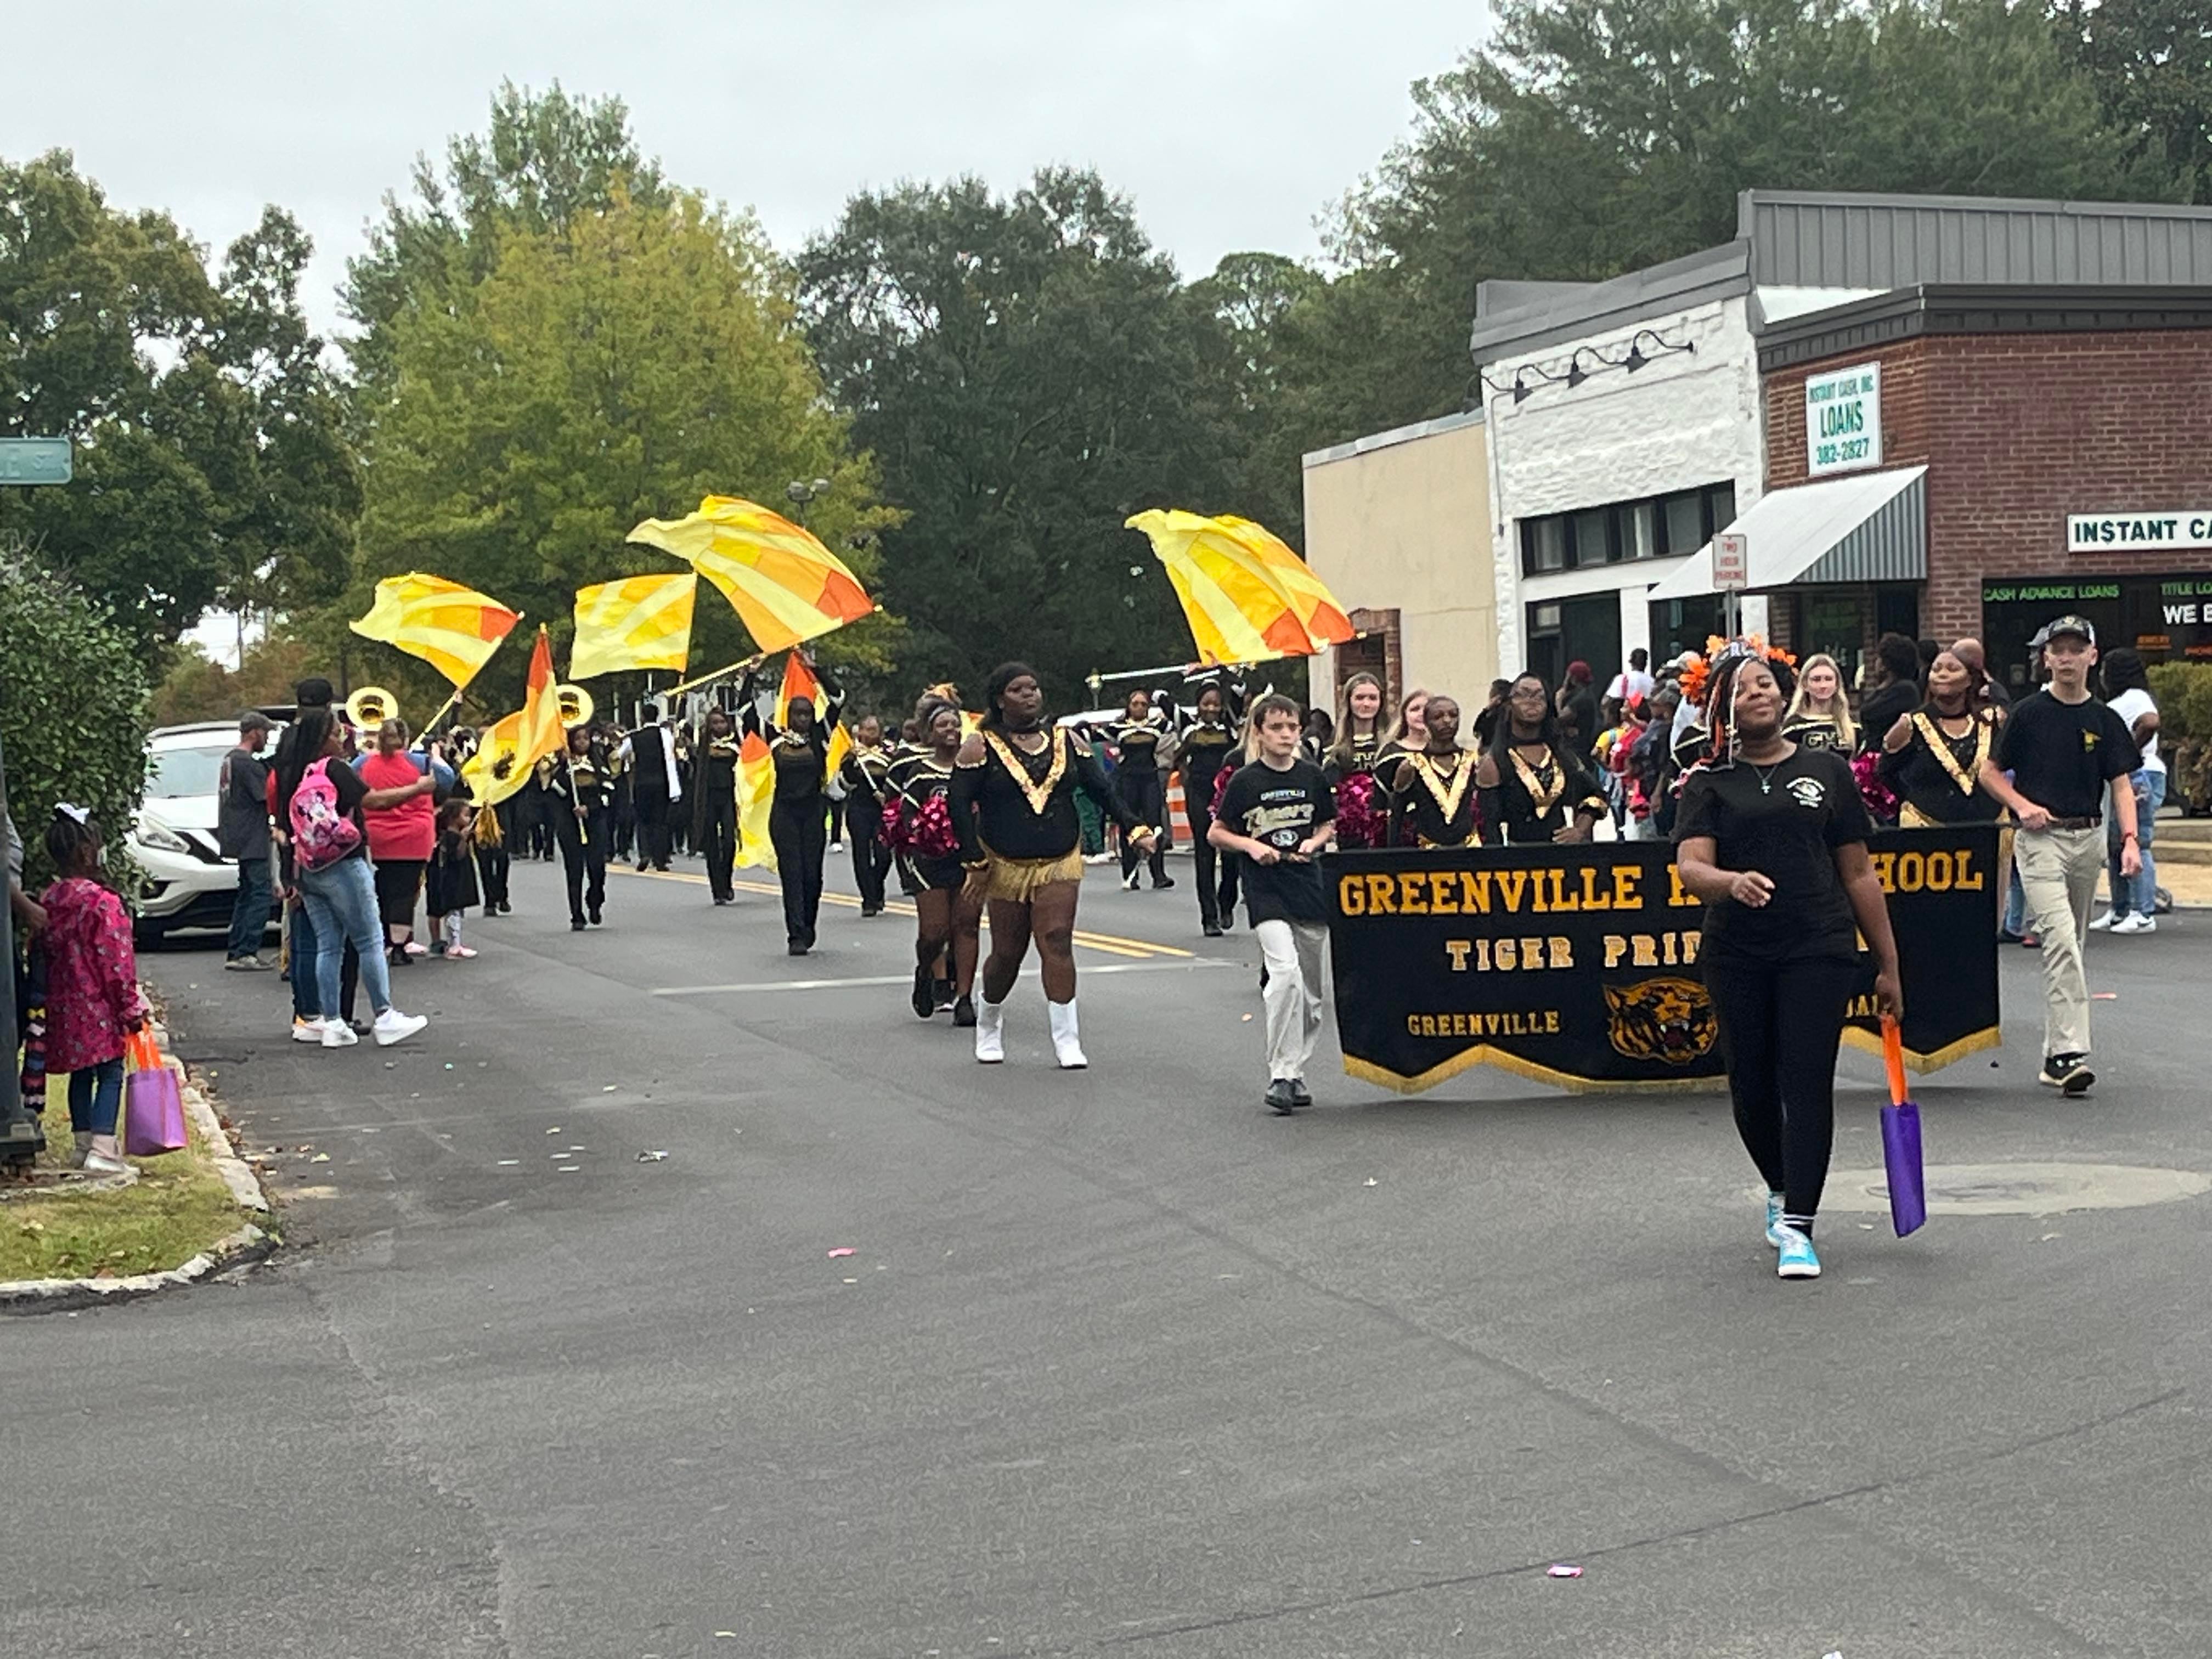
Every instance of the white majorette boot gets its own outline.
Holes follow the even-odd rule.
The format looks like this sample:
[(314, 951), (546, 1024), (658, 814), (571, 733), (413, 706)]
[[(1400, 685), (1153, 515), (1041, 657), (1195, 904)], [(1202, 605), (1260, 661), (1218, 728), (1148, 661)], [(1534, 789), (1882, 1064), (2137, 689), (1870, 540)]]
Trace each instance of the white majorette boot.
[(1076, 1002), (1072, 999), (1065, 1004), (1048, 1001), (1050, 1028), (1058, 1065), (1062, 1069), (1081, 1069), (1087, 1066), (1087, 1060), (1079, 1044)]
[(975, 1046), (975, 1057), (980, 1063), (1000, 1064), (1004, 1060), (1003, 1030), (1005, 1013), (1004, 1005), (982, 999), (978, 1001)]

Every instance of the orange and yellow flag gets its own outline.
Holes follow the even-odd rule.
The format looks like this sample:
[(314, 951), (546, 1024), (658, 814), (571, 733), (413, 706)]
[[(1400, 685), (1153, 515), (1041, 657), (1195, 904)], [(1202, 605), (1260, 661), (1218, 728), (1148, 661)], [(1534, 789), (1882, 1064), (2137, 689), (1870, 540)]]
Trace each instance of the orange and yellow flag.
[(696, 573), (672, 573), (632, 577), (578, 589), (574, 606), (575, 632), (571, 649), (570, 679), (579, 681), (618, 672), (651, 670), (682, 672), (687, 667), (694, 617), (697, 579)]
[(1333, 595), (1296, 554), (1256, 524), (1235, 517), (1208, 518), (1184, 511), (1152, 509), (1128, 518), (1126, 526), (1147, 534), (1182, 605), (1201, 663), (1210, 665), (1260, 662), (1291, 656), (1316, 654), (1329, 644), (1351, 637), (1353, 629)]
[(696, 512), (672, 522), (649, 519), (633, 528), (627, 540), (656, 547), (691, 564), (728, 599), (762, 653), (783, 650), (872, 613), (874, 605), (848, 568), (813, 534), (763, 506), (738, 498), (708, 496)]
[(458, 688), (467, 686), (520, 618), (520, 615), (485, 595), (437, 576), (414, 573), (379, 581), (370, 612), (349, 625), (356, 634), (386, 643), (428, 663)]
[(757, 732), (750, 732), (744, 737), (736, 770), (738, 831), (735, 866), (776, 870), (777, 861), (770, 834), (769, 822), (774, 791), (774, 763), (766, 742)]
[(566, 738), (554, 677), (550, 640), (545, 628), (541, 623), (529, 668), (525, 706), (520, 714), (516, 737), (517, 750), (516, 767), (526, 771), (543, 757), (561, 753), (565, 748)]
[(787, 655), (775, 708), (775, 722), (779, 729), (788, 726), (789, 706), (794, 697), (805, 696), (814, 708), (818, 717), (822, 711), (822, 694), (818, 679), (797, 651)]

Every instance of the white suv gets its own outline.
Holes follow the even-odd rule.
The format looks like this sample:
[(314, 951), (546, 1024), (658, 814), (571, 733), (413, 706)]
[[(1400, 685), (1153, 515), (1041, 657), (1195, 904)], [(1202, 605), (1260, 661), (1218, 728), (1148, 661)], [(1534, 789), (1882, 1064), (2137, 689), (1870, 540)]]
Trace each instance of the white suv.
[[(131, 832), (129, 852), (145, 874), (137, 904), (137, 934), (141, 943), (152, 942), (176, 929), (228, 929), (239, 881), (236, 861), (222, 857), (216, 839), (218, 786), (223, 759), (238, 744), (236, 722), (213, 722), (156, 729), (146, 739), (149, 767), (145, 798)], [(273, 753), (276, 734), (273, 732), (265, 755)]]

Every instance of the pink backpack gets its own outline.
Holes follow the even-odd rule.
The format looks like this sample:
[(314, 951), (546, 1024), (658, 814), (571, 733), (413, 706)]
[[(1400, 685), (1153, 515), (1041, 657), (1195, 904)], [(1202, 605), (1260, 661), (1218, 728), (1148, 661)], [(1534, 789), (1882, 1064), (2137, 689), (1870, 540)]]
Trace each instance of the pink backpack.
[(350, 817), (340, 811), (337, 789), (328, 773), (328, 757), (315, 760), (306, 770), (290, 803), (289, 816), (295, 860), (304, 871), (319, 872), (334, 866), (361, 846), (362, 830)]

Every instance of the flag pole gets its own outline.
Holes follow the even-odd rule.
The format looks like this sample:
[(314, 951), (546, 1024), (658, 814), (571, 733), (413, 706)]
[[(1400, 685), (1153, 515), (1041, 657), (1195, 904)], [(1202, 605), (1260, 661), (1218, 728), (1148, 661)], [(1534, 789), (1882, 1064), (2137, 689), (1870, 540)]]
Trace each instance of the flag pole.
[[(514, 631), (512, 627), (495, 641), (494, 652), (486, 656), (484, 664), (480, 664), (466, 680), (457, 683), (451, 696), (424, 723), (418, 732), (418, 737), (426, 741), (431, 732), (442, 719), (456, 709), (467, 688), (507, 638)], [(524, 619), (526, 613), (517, 611), (516, 626)]]

